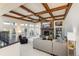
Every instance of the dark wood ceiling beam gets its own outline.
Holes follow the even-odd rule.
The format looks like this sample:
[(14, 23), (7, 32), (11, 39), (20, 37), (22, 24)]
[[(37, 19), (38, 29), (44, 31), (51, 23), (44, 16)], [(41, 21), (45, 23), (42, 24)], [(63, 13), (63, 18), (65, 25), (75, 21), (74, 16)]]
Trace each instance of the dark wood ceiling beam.
[(14, 11), (11, 11), (9, 12), (20, 16), (24, 17), (26, 16)]
[(29, 12), (42, 19), (44, 18), (38, 15), (34, 12), (26, 7), (22, 5), (20, 7), (25, 10)]
[(64, 18), (58, 18), (60, 19), (56, 19), (53, 21), (58, 20), (64, 20)]
[[(51, 22), (51, 20), (41, 20), (40, 22), (47, 22)], [(59, 18), (61, 19), (56, 19), (53, 21), (60, 20), (64, 20), (64, 18)], [(35, 23), (39, 22), (39, 21), (38, 21)]]
[(68, 3), (67, 7), (68, 7), (66, 10), (64, 19), (65, 19), (72, 5), (72, 3)]
[(53, 19), (54, 19), (54, 17), (51, 11), (50, 10), (50, 9), (47, 3), (42, 3), (42, 4), (46, 10), (47, 12), (48, 10), (48, 12)]
[[(52, 12), (59, 11), (60, 10), (66, 9), (65, 16), (64, 19), (69, 11), (69, 10), (72, 4), (72, 3), (69, 3), (68, 5), (59, 6), (59, 7), (53, 8), (51, 9), (48, 7), (48, 5), (46, 5), (47, 7), (46, 8), (48, 8), (46, 11), (38, 12), (38, 13), (35, 13), (27, 8), (27, 7), (24, 6), (24, 7), (22, 7), (24, 5), (20, 6), (23, 9), (27, 11), (32, 13), (31, 15), (24, 15), (14, 11), (10, 11), (10, 13), (13, 13), (13, 14), (19, 15), (19, 16), (22, 16), (22, 18), (18, 18), (19, 17), (11, 16), (10, 14), (9, 16), (6, 17), (9, 17), (9, 16), (11, 16), (11, 18), (19, 19), (20, 20), (30, 21), (30, 20), (23, 19), (25, 17), (29, 18), (29, 19), (33, 19), (34, 21), (36, 20), (37, 21), (37, 19), (34, 19), (28, 16), (32, 16), (34, 15), (40, 18), (41, 21), (41, 19), (48, 19), (48, 18), (52, 18), (52, 17), (61, 17), (65, 15), (57, 15), (57, 16), (52, 16)], [(52, 17), (43, 18), (43, 17), (41, 18), (41, 16), (38, 16), (42, 14), (48, 13), (48, 11)], [(7, 15), (5, 14), (4, 16)], [(57, 18), (56, 20), (58, 20)], [(24, 7), (26, 7), (24, 8)], [(39, 20), (39, 19), (38, 19)]]
[(57, 15), (53, 17), (64, 17), (66, 15), (64, 14), (60, 15)]
[[(64, 17), (66, 15), (64, 14), (60, 15), (54, 16), (55, 18), (58, 17)], [(44, 19), (53, 18), (51, 17), (47, 17)]]
[[(51, 11), (52, 12), (64, 9), (67, 9), (67, 5), (62, 5), (64, 6), (60, 6), (55, 8), (50, 9)], [(45, 11), (40, 11), (42, 12), (34, 13), (37, 15), (39, 15), (47, 13), (49, 12)], [(26, 15), (29, 16), (33, 16), (34, 14), (29, 14), (31, 15)]]
[(26, 17), (33, 20), (37, 20), (38, 19), (34, 19), (28, 16), (26, 16), (17, 12), (13, 11), (10, 11), (10, 13), (11, 13), (24, 17)]
[(64, 5), (62, 6), (50, 9), (50, 12), (53, 12), (65, 9), (67, 9), (67, 5)]
[(24, 19), (17, 17), (5, 14), (3, 16), (16, 19), (24, 21), (34, 22), (33, 21)]
[[(39, 21), (36, 21), (36, 23), (39, 22), (51, 22), (51, 20), (43, 20)], [(64, 18), (58, 18), (60, 19), (56, 19), (53, 21), (60, 20), (64, 20)], [(51, 18), (51, 17), (50, 16), (50, 18)]]
[[(57, 17), (64, 17), (66, 15), (62, 14), (62, 15), (53, 16), (56, 18)], [(47, 17), (44, 19), (49, 19), (53, 17)]]
[[(55, 8), (50, 9), (50, 12), (54, 12), (60, 10), (67, 9), (67, 5), (62, 5), (64, 6), (60, 6)], [(42, 12), (35, 13), (38, 15), (44, 14), (49, 12), (46, 11), (42, 11)]]

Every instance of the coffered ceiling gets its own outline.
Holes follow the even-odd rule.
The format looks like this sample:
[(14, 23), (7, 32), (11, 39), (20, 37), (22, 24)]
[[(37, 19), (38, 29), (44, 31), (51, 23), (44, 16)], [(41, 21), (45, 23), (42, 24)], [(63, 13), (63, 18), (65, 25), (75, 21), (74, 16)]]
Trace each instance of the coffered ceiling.
[(45, 21), (49, 21), (54, 20), (52, 21), (59, 20), (64, 20), (69, 11), (70, 7), (71, 7), (72, 3), (27, 3), (23, 4), (16, 8), (11, 10), (10, 12), (3, 15), (5, 17), (14, 18), (14, 19), (27, 21), (37, 23), (38, 22)]

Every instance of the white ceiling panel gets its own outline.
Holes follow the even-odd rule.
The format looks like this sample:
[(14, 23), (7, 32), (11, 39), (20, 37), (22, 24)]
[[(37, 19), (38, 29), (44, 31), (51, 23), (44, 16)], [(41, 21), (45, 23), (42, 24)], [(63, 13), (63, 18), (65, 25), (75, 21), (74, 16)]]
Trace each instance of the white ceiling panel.
[(34, 12), (37, 12), (35, 13), (40, 12), (44, 10), (45, 10), (45, 9), (41, 3), (28, 3), (24, 5), (24, 6), (28, 8)]
[(67, 3), (48, 3), (49, 8), (52, 9), (50, 8), (55, 8), (63, 5), (67, 5)]
[(28, 16), (35, 19), (39, 19), (39, 17), (32, 15), (34, 16)]
[(63, 10), (61, 10), (53, 12), (51, 13), (55, 16), (56, 15), (60, 15), (65, 14), (65, 10), (66, 11), (64, 8)]
[(15, 11), (24, 15), (28, 15), (33, 14), (29, 12), (22, 9), (22, 8), (19, 7), (13, 10), (14, 11)]
[(23, 17), (12, 13), (7, 13), (7, 15), (9, 15), (17, 17)]
[(46, 18), (44, 17), (52, 17), (48, 14), (50, 13), (46, 13), (39, 16)]

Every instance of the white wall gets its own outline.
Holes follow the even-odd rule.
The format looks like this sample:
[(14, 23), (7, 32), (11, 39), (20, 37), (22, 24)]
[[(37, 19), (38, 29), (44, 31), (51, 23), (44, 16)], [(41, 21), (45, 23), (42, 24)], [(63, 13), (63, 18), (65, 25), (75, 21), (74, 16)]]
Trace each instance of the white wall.
[(77, 32), (76, 33), (76, 39), (75, 37), (76, 41), (76, 55), (78, 55), (79, 57), (79, 4), (75, 3), (74, 3), (71, 8), (65, 20), (64, 25), (64, 34), (67, 35), (67, 32), (72, 32), (74, 27), (75, 27)]

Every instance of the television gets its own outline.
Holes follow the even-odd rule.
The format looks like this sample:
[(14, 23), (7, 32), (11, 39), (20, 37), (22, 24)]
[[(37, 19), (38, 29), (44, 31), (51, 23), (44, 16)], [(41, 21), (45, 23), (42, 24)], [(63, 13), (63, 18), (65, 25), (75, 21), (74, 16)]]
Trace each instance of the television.
[(49, 31), (44, 31), (44, 35), (47, 36), (49, 36)]

